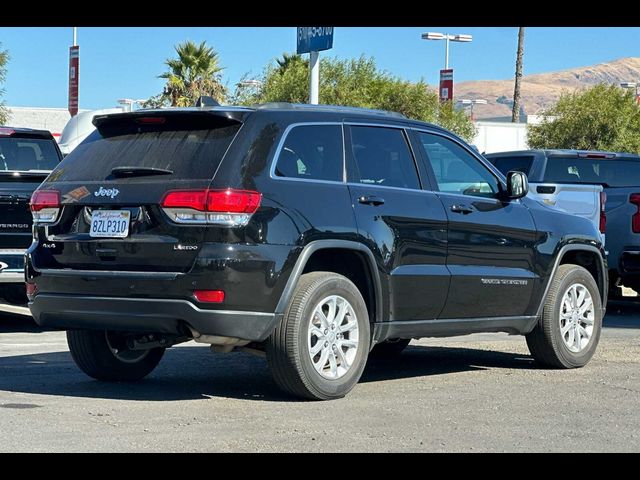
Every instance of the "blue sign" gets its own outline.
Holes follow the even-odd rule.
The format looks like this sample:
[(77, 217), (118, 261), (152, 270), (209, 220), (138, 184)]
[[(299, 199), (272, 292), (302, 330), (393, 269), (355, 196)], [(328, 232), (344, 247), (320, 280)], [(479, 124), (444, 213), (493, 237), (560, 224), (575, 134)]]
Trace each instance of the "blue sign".
[(333, 27), (297, 27), (297, 54), (308, 53), (312, 51), (319, 51), (331, 49), (333, 44)]

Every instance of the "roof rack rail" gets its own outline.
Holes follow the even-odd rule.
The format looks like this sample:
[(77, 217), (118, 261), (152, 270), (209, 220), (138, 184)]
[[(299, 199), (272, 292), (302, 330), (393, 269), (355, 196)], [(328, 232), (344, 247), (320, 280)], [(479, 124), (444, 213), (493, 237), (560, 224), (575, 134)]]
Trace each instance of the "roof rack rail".
[(252, 105), (252, 108), (259, 109), (283, 109), (329, 111), (349, 113), (361, 113), (385, 116), (392, 116), (405, 119), (408, 117), (398, 112), (389, 111), (377, 109), (371, 109), (367, 108), (346, 106), (328, 105), (317, 105), (282, 102), (269, 102), (262, 104)]

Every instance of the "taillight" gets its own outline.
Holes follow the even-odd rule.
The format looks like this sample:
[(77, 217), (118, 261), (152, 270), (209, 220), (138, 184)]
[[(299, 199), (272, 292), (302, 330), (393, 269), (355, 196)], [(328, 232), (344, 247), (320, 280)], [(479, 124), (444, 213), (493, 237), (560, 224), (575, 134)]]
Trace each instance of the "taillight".
[(11, 128), (3, 127), (0, 127), (0, 136), (4, 136), (8, 137), (13, 135), (15, 132), (16, 131)]
[(636, 211), (633, 215), (631, 224), (633, 233), (640, 233), (640, 193), (635, 193), (630, 195), (629, 199), (630, 203), (636, 205)]
[(605, 233), (606, 227), (606, 215), (605, 208), (607, 197), (606, 193), (602, 190), (600, 193), (600, 210), (599, 229), (600, 233)]
[(247, 224), (253, 213), (259, 208), (261, 201), (261, 192), (229, 189), (223, 190), (204, 190), (179, 190), (167, 192), (161, 202), (161, 206), (166, 214), (175, 222), (189, 224), (213, 224), (227, 226), (242, 226)]
[(35, 223), (53, 223), (57, 220), (60, 209), (60, 193), (56, 190), (36, 190), (32, 195), (30, 202), (30, 207), (33, 219)]
[(195, 290), (193, 293), (197, 301), (205, 303), (220, 303), (224, 302), (225, 294), (224, 290)]

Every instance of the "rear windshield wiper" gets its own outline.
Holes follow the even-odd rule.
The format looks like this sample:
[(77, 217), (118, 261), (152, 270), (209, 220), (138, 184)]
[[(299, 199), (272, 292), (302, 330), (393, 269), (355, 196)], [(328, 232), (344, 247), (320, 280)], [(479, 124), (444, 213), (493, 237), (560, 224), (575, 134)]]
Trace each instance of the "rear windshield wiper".
[(143, 167), (125, 166), (120, 167), (116, 167), (111, 170), (112, 175), (119, 178), (126, 177), (148, 176), (159, 175), (169, 175), (175, 173), (171, 170), (151, 167)]

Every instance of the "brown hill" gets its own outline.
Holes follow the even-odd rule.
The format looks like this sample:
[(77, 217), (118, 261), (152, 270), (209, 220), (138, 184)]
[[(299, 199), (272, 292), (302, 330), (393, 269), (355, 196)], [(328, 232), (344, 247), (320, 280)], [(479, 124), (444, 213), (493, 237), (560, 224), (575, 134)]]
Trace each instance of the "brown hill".
[[(590, 66), (540, 74), (528, 75), (523, 77), (522, 88), (522, 102), (526, 114), (537, 114), (557, 101), (562, 91), (570, 92), (600, 83), (617, 84), (624, 82), (640, 82), (640, 57), (630, 57)], [(511, 104), (513, 96), (514, 79), (507, 80), (486, 80), (461, 82), (455, 85), (455, 99), (487, 99), (488, 105), (476, 105), (473, 112), (477, 118), (511, 116)]]

